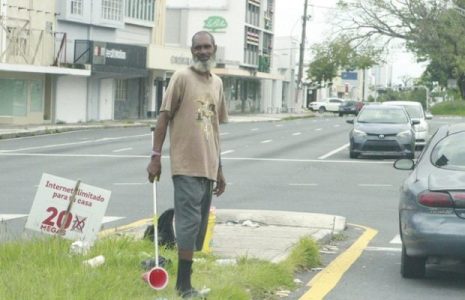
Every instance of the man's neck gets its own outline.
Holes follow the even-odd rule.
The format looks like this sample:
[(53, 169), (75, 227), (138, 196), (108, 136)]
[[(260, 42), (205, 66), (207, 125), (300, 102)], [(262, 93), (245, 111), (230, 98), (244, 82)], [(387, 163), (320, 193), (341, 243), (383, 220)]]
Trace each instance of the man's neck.
[(194, 66), (189, 67), (196, 73), (207, 78), (210, 78), (211, 76), (211, 72), (209, 70), (204, 72), (201, 71), (196, 69)]

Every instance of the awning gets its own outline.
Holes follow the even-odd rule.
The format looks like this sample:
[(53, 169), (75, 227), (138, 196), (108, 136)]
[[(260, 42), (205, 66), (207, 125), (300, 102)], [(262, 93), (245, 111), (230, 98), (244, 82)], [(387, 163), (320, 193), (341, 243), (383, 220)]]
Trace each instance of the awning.
[(35, 73), (48, 74), (62, 75), (85, 76), (90, 76), (91, 72), (90, 68), (84, 69), (78, 69), (68, 68), (49, 66), (41, 66), (22, 64), (10, 64), (0, 63), (0, 72), (4, 71), (7, 72)]

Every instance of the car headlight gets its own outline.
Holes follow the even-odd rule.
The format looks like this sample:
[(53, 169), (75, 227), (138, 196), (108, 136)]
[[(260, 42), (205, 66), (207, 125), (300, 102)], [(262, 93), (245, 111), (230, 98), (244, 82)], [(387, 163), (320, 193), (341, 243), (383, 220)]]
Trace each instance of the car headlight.
[(412, 136), (412, 132), (409, 130), (405, 130), (407, 131), (403, 131), (397, 134), (397, 137), (402, 138), (411, 138)]
[(414, 129), (417, 131), (427, 131), (427, 125), (425, 124), (420, 123), (420, 124), (415, 125)]
[(354, 129), (353, 132), (353, 136), (356, 137), (364, 137), (368, 135), (363, 131), (356, 129)]

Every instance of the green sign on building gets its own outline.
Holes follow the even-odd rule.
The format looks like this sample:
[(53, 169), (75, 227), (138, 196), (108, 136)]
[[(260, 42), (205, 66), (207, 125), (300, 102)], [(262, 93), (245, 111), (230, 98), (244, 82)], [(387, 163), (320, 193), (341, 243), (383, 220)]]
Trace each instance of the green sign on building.
[(209, 16), (204, 22), (204, 29), (206, 29), (212, 32), (222, 32), (218, 30), (227, 28), (228, 25), (226, 20), (222, 17), (218, 16)]

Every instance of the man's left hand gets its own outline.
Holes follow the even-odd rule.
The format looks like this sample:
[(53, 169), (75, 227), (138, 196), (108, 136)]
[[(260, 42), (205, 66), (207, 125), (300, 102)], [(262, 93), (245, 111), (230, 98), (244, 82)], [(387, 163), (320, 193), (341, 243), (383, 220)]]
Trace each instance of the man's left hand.
[(226, 182), (222, 172), (222, 168), (220, 167), (218, 171), (217, 180), (215, 186), (212, 193), (218, 197), (222, 194), (224, 193), (226, 186)]

